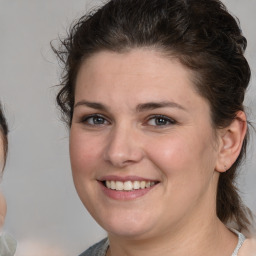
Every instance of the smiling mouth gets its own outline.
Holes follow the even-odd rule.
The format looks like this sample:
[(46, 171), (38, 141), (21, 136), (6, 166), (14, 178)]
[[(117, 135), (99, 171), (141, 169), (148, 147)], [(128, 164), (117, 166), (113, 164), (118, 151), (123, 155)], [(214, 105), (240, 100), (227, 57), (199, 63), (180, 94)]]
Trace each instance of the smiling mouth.
[(112, 190), (121, 191), (128, 191), (126, 192), (143, 189), (150, 188), (154, 186), (160, 182), (150, 181), (129, 181), (121, 182), (123, 181), (105, 180), (107, 181), (103, 181), (103, 185), (107, 188)]

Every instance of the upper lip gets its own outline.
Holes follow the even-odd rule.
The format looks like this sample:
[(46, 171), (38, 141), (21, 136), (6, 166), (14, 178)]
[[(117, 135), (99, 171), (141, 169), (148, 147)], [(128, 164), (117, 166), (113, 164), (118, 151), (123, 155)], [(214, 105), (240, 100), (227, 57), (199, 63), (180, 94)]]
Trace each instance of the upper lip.
[(99, 178), (98, 181), (123, 181), (121, 182), (130, 181), (143, 181), (158, 182), (158, 180), (154, 179), (148, 178), (137, 176), (123, 176), (111, 175), (107, 175), (109, 176), (104, 176)]

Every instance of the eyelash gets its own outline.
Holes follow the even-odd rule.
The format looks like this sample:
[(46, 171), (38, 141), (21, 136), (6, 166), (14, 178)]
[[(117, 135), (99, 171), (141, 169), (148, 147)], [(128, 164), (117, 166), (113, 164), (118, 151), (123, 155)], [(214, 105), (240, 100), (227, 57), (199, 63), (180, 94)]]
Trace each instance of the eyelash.
[[(151, 116), (147, 119), (146, 124), (149, 124), (150, 121), (155, 120), (155, 125), (152, 125), (152, 124), (149, 126), (161, 127), (165, 128), (164, 127), (176, 124), (177, 122), (171, 118), (168, 117), (164, 115), (155, 115)], [(165, 122), (161, 124), (159, 124), (157, 126), (156, 122), (158, 118), (158, 121), (161, 120)]]
[[(177, 123), (178, 122), (164, 115), (153, 115), (149, 117), (143, 125), (145, 126), (148, 125), (154, 127), (159, 127), (163, 128), (167, 126), (173, 125)], [(93, 114), (82, 118), (81, 122), (89, 126), (99, 126), (108, 125), (112, 123), (106, 118), (102, 115), (98, 114)], [(101, 118), (101, 123), (95, 123), (96, 119), (98, 119), (98, 122)], [(151, 120), (152, 122), (154, 119), (154, 124), (150, 124)], [(163, 123), (157, 123), (157, 120)], [(91, 120), (91, 124), (90, 122)]]
[[(111, 124), (110, 123), (103, 115), (97, 114), (93, 114), (82, 118), (81, 122), (84, 123), (89, 126), (101, 126), (105, 125), (105, 122), (107, 122), (107, 124)], [(97, 119), (102, 119), (103, 123), (101, 123), (95, 124), (97, 123), (90, 123), (89, 120), (92, 119), (92, 122), (93, 122)]]

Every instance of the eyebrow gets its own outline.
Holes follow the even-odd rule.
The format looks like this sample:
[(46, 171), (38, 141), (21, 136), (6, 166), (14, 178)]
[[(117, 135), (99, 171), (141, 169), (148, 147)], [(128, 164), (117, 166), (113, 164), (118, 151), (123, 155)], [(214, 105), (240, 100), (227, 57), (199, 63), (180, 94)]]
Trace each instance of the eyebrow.
[(77, 102), (74, 107), (75, 108), (79, 106), (87, 106), (87, 107), (103, 111), (108, 111), (108, 108), (104, 105), (100, 103), (95, 102), (91, 102), (83, 100), (78, 102)]
[(155, 110), (153, 109), (168, 107), (173, 108), (177, 108), (182, 110), (187, 111), (183, 106), (177, 103), (169, 101), (165, 101), (161, 102), (151, 102), (140, 104), (136, 107), (136, 110), (137, 112), (141, 112), (149, 110)]
[[(144, 103), (137, 105), (136, 110), (136, 112), (140, 112), (157, 109), (160, 108), (168, 107), (172, 108), (176, 108), (180, 109), (184, 111), (186, 111), (188, 110), (181, 105), (177, 103), (169, 101), (163, 101), (161, 102), (152, 102)], [(86, 100), (82, 100), (82, 101), (77, 102), (74, 107), (75, 108), (79, 106), (87, 106), (87, 107), (103, 111), (108, 112), (108, 107), (100, 103), (87, 101)]]

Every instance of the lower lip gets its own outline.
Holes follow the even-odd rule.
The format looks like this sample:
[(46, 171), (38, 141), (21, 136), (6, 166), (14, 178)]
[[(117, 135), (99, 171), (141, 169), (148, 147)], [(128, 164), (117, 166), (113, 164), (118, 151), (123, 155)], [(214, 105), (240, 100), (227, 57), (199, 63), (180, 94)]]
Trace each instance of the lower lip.
[(133, 200), (140, 197), (144, 196), (146, 194), (156, 186), (156, 185), (153, 186), (148, 188), (135, 190), (129, 191), (123, 191), (113, 190), (106, 187), (101, 183), (103, 182), (99, 182), (100, 185), (105, 195), (107, 195), (109, 198), (117, 200)]

